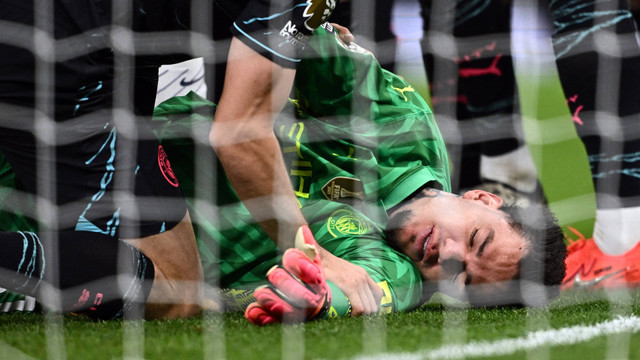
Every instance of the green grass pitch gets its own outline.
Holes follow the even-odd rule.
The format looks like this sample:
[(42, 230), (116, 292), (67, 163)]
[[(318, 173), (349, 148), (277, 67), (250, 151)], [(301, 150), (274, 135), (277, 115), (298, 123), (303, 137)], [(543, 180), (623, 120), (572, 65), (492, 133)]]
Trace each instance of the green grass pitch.
[(72, 316), (46, 316), (42, 314), (0, 314), (0, 359), (14, 360), (31, 359), (298, 359), (456, 359), (470, 358), (491, 359), (640, 359), (640, 291), (617, 291), (586, 293), (573, 291), (565, 293), (549, 307), (544, 309), (470, 309), (440, 305), (426, 305), (413, 312), (376, 316), (318, 321), (302, 325), (256, 327), (248, 323), (240, 313), (211, 314), (195, 319), (167, 321), (117, 321), (93, 322), (85, 318)]

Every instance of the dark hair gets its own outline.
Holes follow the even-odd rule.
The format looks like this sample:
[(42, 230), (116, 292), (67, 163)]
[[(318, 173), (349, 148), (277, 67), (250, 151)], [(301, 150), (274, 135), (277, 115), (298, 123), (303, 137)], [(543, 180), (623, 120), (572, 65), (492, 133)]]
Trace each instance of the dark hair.
[(546, 206), (533, 203), (526, 206), (504, 205), (499, 209), (507, 215), (511, 228), (526, 239), (529, 248), (526, 254), (519, 263), (519, 272), (513, 280), (503, 285), (502, 290), (492, 292), (491, 297), (482, 296), (470, 286), (467, 292), (470, 304), (478, 306), (502, 306), (507, 305), (516, 306), (520, 305), (537, 306), (545, 305), (559, 294), (559, 286), (564, 279), (566, 268), (565, 264), (566, 252), (565, 237), (553, 213)]

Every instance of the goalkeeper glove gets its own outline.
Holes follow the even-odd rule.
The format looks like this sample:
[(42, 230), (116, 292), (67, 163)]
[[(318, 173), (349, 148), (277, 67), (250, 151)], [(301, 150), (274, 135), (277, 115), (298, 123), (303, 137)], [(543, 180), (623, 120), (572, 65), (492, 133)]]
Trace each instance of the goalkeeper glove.
[(272, 323), (294, 323), (306, 321), (324, 316), (327, 312), (331, 303), (331, 292), (322, 272), (321, 262), (317, 247), (318, 246), (308, 226), (304, 225), (298, 229), (295, 240), (296, 248), (287, 249), (283, 257), (282, 266), (276, 266), (269, 270), (267, 277), (270, 284), (256, 289), (254, 296), (257, 301), (249, 305), (245, 312), (245, 317), (251, 322), (257, 325), (264, 325)]

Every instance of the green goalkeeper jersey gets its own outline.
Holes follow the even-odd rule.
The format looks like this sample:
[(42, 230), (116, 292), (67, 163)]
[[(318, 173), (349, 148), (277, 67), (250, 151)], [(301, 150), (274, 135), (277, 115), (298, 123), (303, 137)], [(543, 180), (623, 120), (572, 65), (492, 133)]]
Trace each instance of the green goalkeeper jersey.
[[(370, 53), (354, 44), (344, 45), (327, 23), (314, 34), (297, 71), (294, 98), (276, 121), (275, 128), (290, 176), (293, 187), (303, 213), (320, 245), (335, 255), (364, 268), (386, 293), (382, 305), (382, 312), (407, 310), (419, 305), (422, 291), (420, 274), (408, 258), (390, 248), (384, 240), (384, 229), (388, 219), (386, 211), (426, 184), (450, 191), (449, 170), (445, 147), (430, 110), (424, 100), (401, 78), (382, 69)], [(207, 137), (215, 105), (193, 94), (171, 99), (156, 108), (154, 119), (157, 135), (168, 153), (188, 200), (207, 282), (226, 288), (225, 295), (241, 307), (251, 301), (251, 289), (264, 281), (267, 270), (279, 262), (281, 253), (244, 207), (229, 184), (207, 143)], [(345, 301), (343, 294), (332, 285), (335, 305)]]

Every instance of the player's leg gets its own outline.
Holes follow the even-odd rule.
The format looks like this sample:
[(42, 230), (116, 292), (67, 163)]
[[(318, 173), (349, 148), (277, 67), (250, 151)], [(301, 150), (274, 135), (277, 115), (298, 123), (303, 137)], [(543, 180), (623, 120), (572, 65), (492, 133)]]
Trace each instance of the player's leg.
[[(44, 94), (42, 102), (52, 101), (54, 108), (43, 116), (35, 116), (35, 59), (31, 50), (15, 45), (0, 44), (1, 53), (13, 55), (0, 58), (0, 106), (2, 110), (2, 127), (0, 131), (0, 146), (27, 192), (38, 196), (41, 202), (52, 206), (32, 213), (40, 219), (40, 225), (53, 230), (54, 238), (67, 239), (70, 235), (66, 231), (88, 232), (105, 239), (96, 248), (96, 253), (87, 252), (81, 240), (63, 240), (64, 251), (42, 248), (62, 264), (74, 261), (71, 248), (76, 245), (84, 258), (95, 260), (94, 266), (117, 275), (110, 264), (118, 263), (120, 251), (109, 251), (123, 244), (118, 238), (139, 239), (135, 244), (151, 254), (148, 258), (137, 248), (134, 252), (150, 261), (158, 260), (159, 278), (171, 280), (181, 272), (179, 279), (200, 282), (202, 277), (193, 233), (189, 227), (184, 199), (163, 150), (158, 145), (145, 122), (132, 115), (150, 115), (154, 103), (142, 104), (136, 99), (131, 107), (131, 119), (115, 118), (113, 109), (114, 79), (114, 54), (108, 47), (96, 48), (95, 52), (57, 63), (52, 67), (55, 93)], [(100, 11), (101, 4), (87, 4), (72, 8), (57, 5), (54, 20), (56, 39), (75, 36), (81, 31), (99, 28), (107, 20)], [(4, 0), (7, 8), (0, 19), (31, 26), (34, 16), (52, 16), (46, 11), (21, 2)], [(162, 312), (179, 316), (194, 314), (193, 302), (189, 300), (182, 310)], [(54, 118), (46, 132), (35, 119)], [(153, 251), (152, 241), (167, 251), (164, 257)], [(145, 89), (136, 86), (136, 90), (156, 92), (149, 86)], [(81, 278), (82, 270), (67, 275)], [(188, 293), (188, 299), (199, 296), (197, 291)]]
[[(68, 144), (53, 147), (49, 153), (57, 156), (46, 160), (37, 158), (35, 140), (31, 132), (4, 128), (0, 130), (0, 144), (14, 170), (29, 192), (38, 195), (38, 188), (44, 184), (55, 183), (51, 201), (58, 205), (54, 222), (41, 224), (48, 227), (95, 234), (108, 239), (113, 243), (120, 243), (119, 238), (126, 238), (147, 259), (157, 278), (151, 296), (148, 317), (182, 317), (196, 314), (200, 310), (203, 278), (201, 266), (194, 235), (181, 191), (163, 149), (157, 143), (143, 121), (138, 124), (138, 135), (143, 139), (137, 140), (124, 138), (116, 126), (111, 125), (110, 118), (91, 113), (79, 120), (78, 132), (74, 134), (75, 127), (61, 124), (65, 138), (74, 139)], [(104, 270), (115, 271), (112, 265), (118, 261), (119, 252), (103, 250), (113, 245), (103, 241), (100, 246), (91, 247), (96, 252), (83, 252), (83, 242), (71, 241), (78, 246), (83, 258), (92, 259), (95, 267), (105, 261)], [(61, 263), (72, 261), (71, 250), (49, 252)], [(33, 113), (29, 109), (15, 109), (14, 118), (23, 118), (27, 124)], [(55, 180), (51, 182), (39, 175), (49, 166), (54, 168)], [(79, 269), (77, 274), (89, 273), (89, 270)], [(100, 271), (100, 278), (106, 277), (106, 273)], [(71, 272), (63, 275), (69, 277), (75, 273)], [(15, 290), (9, 284), (3, 286)]]
[(554, 26), (553, 40), (558, 69), (565, 95), (573, 116), (576, 128), (584, 143), (589, 157), (597, 198), (597, 209), (594, 239), (597, 246), (579, 244), (570, 248), (567, 281), (572, 283), (582, 264), (590, 264), (593, 271), (589, 274), (583, 269), (579, 280), (599, 279), (598, 285), (640, 281), (640, 274), (634, 275), (629, 271), (638, 262), (632, 259), (640, 256), (640, 248), (636, 245), (640, 240), (640, 229), (637, 225), (637, 220), (640, 216), (640, 183), (638, 159), (640, 152), (640, 135), (637, 131), (637, 124), (640, 119), (640, 47), (638, 46), (636, 28), (626, 0), (615, 0), (602, 2), (585, 1), (579, 7), (568, 1), (549, 2)]
[[(149, 298), (145, 316), (170, 318), (191, 316), (200, 312), (203, 281), (202, 268), (189, 215), (175, 179), (170, 176), (171, 168), (162, 150), (154, 141), (136, 141), (138, 158), (128, 172), (116, 164), (112, 168), (125, 173), (135, 173), (135, 189), (118, 188), (115, 192), (115, 181), (104, 182), (112, 175), (107, 164), (100, 164), (100, 158), (112, 159), (114, 154), (93, 157), (97, 169), (67, 168), (76, 159), (92, 158), (68, 153), (66, 147), (60, 147), (55, 150), (61, 160), (57, 165), (56, 198), (65, 202), (59, 205), (64, 213), (53, 227), (63, 227), (69, 229), (41, 236), (32, 233), (4, 232), (0, 237), (4, 250), (0, 259), (0, 268), (9, 269), (0, 280), (0, 285), (27, 294), (36, 295), (40, 281), (44, 280), (68, 294), (67, 288), (88, 286), (85, 282), (101, 281), (103, 285), (96, 289), (78, 288), (81, 293), (68, 295), (62, 303), (61, 310), (84, 311), (83, 306), (74, 306), (82, 297), (98, 296), (111, 299), (126, 295), (117, 291), (117, 275), (130, 275), (131, 271), (118, 268), (119, 263), (128, 263), (127, 255), (144, 259), (146, 270), (139, 274), (134, 270), (132, 274), (145, 281), (151, 291), (143, 291), (140, 296)], [(9, 152), (23, 178), (32, 166), (18, 156), (23, 149), (16, 145)], [(46, 255), (56, 258), (48, 264), (76, 264), (70, 269), (60, 271), (57, 279), (45, 278), (59, 272), (46, 267)], [(111, 309), (113, 302), (109, 302), (111, 308), (90, 313), (94, 317), (109, 318), (115, 314), (122, 315), (121, 309)], [(113, 197), (118, 191), (133, 195), (136, 200), (119, 202)], [(117, 238), (121, 235), (135, 235), (126, 241), (131, 249), (123, 252)], [(22, 137), (16, 132), (4, 130), (26, 145), (30, 136)], [(29, 274), (12, 276), (22, 265), (27, 263)], [(39, 280), (34, 284), (15, 287), (25, 281), (24, 276)], [(91, 141), (83, 141), (84, 148), (103, 148), (102, 141), (91, 147)], [(113, 135), (103, 134), (100, 138), (112, 139)], [(27, 151), (22, 158), (34, 158)], [(94, 176), (82, 175), (91, 172), (98, 173)], [(33, 209), (22, 209), (29, 213), (33, 213)], [(121, 298), (123, 304), (127, 305), (127, 299)], [(115, 142), (110, 148), (117, 149)], [(30, 256), (26, 261), (24, 253)], [(26, 181), (33, 185), (35, 181)]]
[[(581, 7), (570, 6), (567, 1), (555, 1), (551, 7), (555, 28), (553, 40), (561, 82), (579, 134), (585, 143), (592, 169), (598, 204), (595, 238), (601, 248), (612, 254), (619, 254), (631, 249), (640, 238), (640, 228), (630, 223), (625, 226), (619, 221), (637, 219), (640, 214), (640, 177), (636, 176), (640, 169), (637, 158), (640, 153), (640, 134), (634, 130), (640, 117), (640, 48), (635, 38), (636, 29), (626, 0), (614, 0), (598, 4), (585, 1)], [(607, 41), (612, 45), (617, 41), (621, 41), (618, 45), (621, 51), (618, 55), (600, 51), (604, 45), (602, 36), (612, 34), (616, 36), (615, 41)], [(635, 216), (625, 214), (632, 211)], [(618, 215), (609, 216), (612, 211)], [(611, 227), (612, 222), (619, 222)]]
[[(515, 94), (515, 81), (511, 57), (509, 53), (510, 5), (503, 2), (435, 2), (431, 0), (420, 0), (425, 35), (422, 40), (423, 56), (431, 91), (431, 102), (436, 116), (441, 113), (440, 119), (455, 118), (460, 134), (445, 139), (454, 162), (453, 189), (474, 188), (483, 183), (501, 183), (532, 196), (537, 188), (536, 174), (531, 166), (522, 166), (530, 163), (526, 149), (517, 134), (519, 123), (513, 115)], [(454, 57), (442, 56), (432, 42), (433, 36), (441, 31), (450, 34), (458, 41), (457, 52)], [(454, 138), (462, 135), (461, 141)]]
[[(203, 272), (190, 218), (188, 212), (182, 221), (171, 229), (164, 232), (139, 239), (124, 240), (138, 249), (152, 260), (155, 270), (154, 282), (146, 302), (145, 311), (146, 318), (177, 318), (197, 315), (203, 307)], [(207, 308), (215, 307), (215, 303), (207, 306)]]
[(129, 312), (139, 317), (154, 280), (154, 267), (150, 259), (133, 247), (104, 234), (71, 230), (70, 231), (34, 233), (30, 232), (0, 232), (0, 241), (3, 250), (0, 254), (0, 284), (13, 291), (37, 297), (45, 309), (66, 312), (83, 313), (95, 319), (110, 319), (122, 316)]
[[(127, 242), (136, 247), (124, 246), (107, 232), (106, 222), (93, 219), (84, 212), (82, 217), (76, 214), (73, 218), (82, 218), (76, 225), (92, 231), (79, 231), (71, 230), (45, 234), (40, 236), (34, 233), (6, 232), (0, 233), (0, 241), (3, 245), (3, 251), (0, 255), (0, 268), (10, 271), (0, 275), (0, 284), (16, 291), (38, 296), (41, 301), (48, 301), (47, 296), (39, 292), (41, 282), (48, 282), (52, 288), (62, 290), (64, 294), (61, 304), (48, 306), (65, 311), (84, 312), (93, 317), (107, 319), (117, 315), (123, 315), (123, 309), (134, 309), (132, 304), (138, 304), (149, 296), (145, 315), (152, 318), (163, 317), (181, 317), (195, 315), (200, 311), (202, 288), (202, 269), (188, 213), (174, 227), (171, 222), (163, 221), (161, 225), (153, 218), (139, 231), (157, 233)], [(121, 292), (117, 284), (118, 276), (128, 276), (141, 283), (127, 287), (127, 292)], [(12, 171), (6, 163), (1, 172), (6, 174)], [(131, 263), (140, 265), (130, 268), (120, 266)], [(158, 233), (162, 226), (169, 226), (168, 230)], [(24, 208), (25, 213), (33, 213), (32, 209)], [(132, 302), (123, 297), (139, 299)], [(92, 311), (87, 310), (86, 304), (91, 305)], [(66, 265), (56, 270), (57, 264)], [(171, 203), (169, 207), (182, 208)], [(101, 306), (96, 306), (95, 301), (102, 302)], [(150, 183), (143, 181), (146, 189)], [(152, 206), (162, 206), (161, 201)], [(132, 222), (125, 219), (124, 225)], [(94, 287), (93, 282), (101, 283)]]
[(148, 299), (145, 314), (151, 318), (171, 318), (193, 316), (202, 310), (204, 280), (202, 266), (191, 220), (178, 179), (164, 150), (157, 142), (146, 122), (138, 125), (138, 134), (140, 138), (136, 142), (137, 161), (134, 168), (130, 168), (125, 171), (135, 174), (133, 193), (135, 200), (130, 209), (121, 211), (121, 225), (120, 238), (134, 246), (152, 260), (155, 268), (155, 280)]

